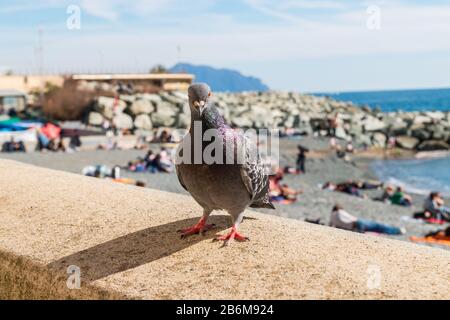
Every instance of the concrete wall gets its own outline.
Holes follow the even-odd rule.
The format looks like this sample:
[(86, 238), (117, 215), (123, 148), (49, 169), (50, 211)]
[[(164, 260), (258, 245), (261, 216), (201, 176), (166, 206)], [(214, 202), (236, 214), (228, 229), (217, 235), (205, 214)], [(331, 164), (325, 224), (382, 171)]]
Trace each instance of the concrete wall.
[[(82, 293), (92, 287), (131, 298), (142, 299), (398, 299), (450, 299), (450, 252), (398, 241), (353, 233), (248, 211), (240, 230), (252, 240), (222, 248), (220, 243), (211, 241), (216, 234), (222, 234), (231, 226), (229, 216), (222, 212), (215, 213), (209, 220), (217, 226), (205, 235), (182, 239), (176, 231), (196, 223), (202, 210), (190, 197), (153, 190), (122, 185), (107, 181), (39, 168), (0, 159), (0, 252), (25, 259), (30, 264), (43, 266), (58, 279), (53, 285), (60, 287), (65, 285), (68, 278), (67, 270), (71, 266), (79, 267)], [(1, 275), (10, 272), (0, 265), (0, 290), (6, 290)], [(30, 277), (25, 281), (38, 281)]]

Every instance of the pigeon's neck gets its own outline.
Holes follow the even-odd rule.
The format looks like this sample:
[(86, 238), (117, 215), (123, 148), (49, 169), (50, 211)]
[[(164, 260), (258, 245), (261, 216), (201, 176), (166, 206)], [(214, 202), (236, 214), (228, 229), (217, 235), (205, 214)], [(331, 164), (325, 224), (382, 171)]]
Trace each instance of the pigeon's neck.
[(198, 126), (193, 125), (195, 121), (201, 121), (202, 127), (203, 132), (209, 129), (225, 130), (230, 127), (227, 124), (224, 118), (214, 106), (208, 106), (203, 113), (201, 117), (195, 118), (197, 117), (191, 117), (191, 132)]

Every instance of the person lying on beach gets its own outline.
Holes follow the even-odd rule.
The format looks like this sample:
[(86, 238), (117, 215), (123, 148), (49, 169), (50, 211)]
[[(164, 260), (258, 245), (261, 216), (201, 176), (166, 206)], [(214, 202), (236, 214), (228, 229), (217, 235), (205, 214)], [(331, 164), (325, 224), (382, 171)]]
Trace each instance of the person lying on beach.
[(450, 222), (450, 208), (444, 206), (445, 204), (444, 200), (439, 192), (432, 192), (425, 200), (423, 205), (424, 211), (424, 217), (430, 219), (430, 218), (440, 220), (446, 221)]
[(345, 193), (350, 195), (359, 197), (363, 198), (365, 197), (359, 190), (359, 186), (363, 186), (363, 184), (358, 184), (351, 180), (348, 181), (343, 183), (335, 184), (331, 182), (326, 182), (322, 187), (323, 190), (328, 190), (332, 191)]
[(155, 162), (157, 169), (161, 172), (170, 173), (174, 171), (175, 170), (175, 166), (173, 161), (169, 154), (165, 148), (162, 148), (158, 155), (155, 158)]
[(158, 173), (156, 172), (170, 173), (174, 171), (174, 164), (169, 154), (165, 148), (162, 148), (160, 152), (156, 154), (151, 150), (149, 150), (144, 158), (140, 158), (140, 157), (135, 160), (128, 163), (127, 169), (134, 172), (141, 172), (139, 173), (145, 172)]
[(136, 160), (128, 162), (127, 169), (130, 171), (139, 173), (146, 172), (147, 170), (147, 164), (145, 160), (141, 158), (136, 159)]
[(144, 187), (146, 186), (145, 182), (128, 178), (119, 178), (115, 179), (111, 179), (115, 182), (123, 184), (131, 185), (139, 187)]
[(360, 219), (352, 215), (346, 211), (338, 204), (333, 207), (331, 214), (329, 226), (350, 231), (358, 232), (362, 233), (367, 232), (372, 232), (391, 235), (400, 235), (406, 233), (405, 229), (369, 220)]
[(389, 202), (390, 204), (390, 200), (394, 193), (394, 187), (391, 185), (387, 185), (384, 190), (382, 196), (378, 198), (374, 198), (375, 201), (379, 201), (387, 203)]
[(82, 169), (82, 175), (91, 177), (102, 178), (111, 178), (115, 179), (120, 177), (120, 168), (119, 166), (115, 166), (112, 168), (109, 167), (104, 165), (93, 165), (91, 166), (87, 166)]
[(421, 243), (438, 244), (450, 246), (450, 226), (446, 229), (441, 231), (432, 232), (428, 234), (424, 237), (423, 238), (415, 237), (410, 237), (410, 240), (414, 242)]
[(2, 146), (2, 152), (10, 153), (17, 152), (26, 152), (24, 143), (21, 141), (15, 141), (14, 137), (11, 137), (10, 141), (5, 142)]
[(394, 193), (390, 198), (390, 200), (391, 204), (396, 205), (404, 206), (409, 207), (412, 205), (412, 199), (410, 195), (406, 194), (401, 186), (399, 186)]
[(286, 184), (280, 184), (284, 177), (284, 174), (282, 170), (278, 169), (275, 175), (269, 177), (269, 193), (271, 201), (276, 202), (281, 202), (287, 204), (295, 202), (297, 199), (297, 195), (302, 194), (302, 191), (298, 191), (291, 188)]

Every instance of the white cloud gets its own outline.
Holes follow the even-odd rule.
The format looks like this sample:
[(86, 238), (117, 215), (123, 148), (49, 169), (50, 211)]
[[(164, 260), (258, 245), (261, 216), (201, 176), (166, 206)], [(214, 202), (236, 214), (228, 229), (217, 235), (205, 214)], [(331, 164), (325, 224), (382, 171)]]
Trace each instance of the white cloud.
[[(343, 1), (310, 1), (321, 14), (307, 15), (301, 9), (309, 5), (304, 1), (280, 1), (244, 0), (250, 7), (248, 14), (258, 15), (260, 19), (246, 20), (229, 13), (225, 14), (216, 11), (210, 6), (216, 0), (202, 0), (191, 3), (181, 0), (143, 0), (129, 3), (122, 0), (80, 1), (86, 14), (114, 21), (114, 23), (100, 20), (93, 25), (84, 25), (79, 32), (56, 29), (46, 31), (46, 60), (60, 68), (96, 70), (101, 66), (109, 71), (145, 70), (158, 62), (169, 66), (177, 62), (177, 45), (182, 46), (181, 57), (183, 61), (227, 67), (252, 65), (252, 70), (259, 70), (264, 75), (268, 66), (281, 62), (294, 67), (276, 72), (284, 74), (292, 73), (297, 61), (337, 59), (350, 60), (354, 57), (366, 57), (368, 71), (376, 59), (380, 60), (387, 56), (398, 57), (423, 54), (450, 52), (450, 41), (446, 41), (450, 32), (450, 5), (414, 5), (403, 2), (391, 2), (375, 1), (381, 8), (381, 30), (368, 30), (366, 26), (367, 13), (365, 5), (351, 5)], [(22, 47), (1, 48), (5, 65), (22, 65), (32, 54), (32, 46), (26, 47), (31, 42), (29, 32), (19, 33), (20, 27), (0, 30), (0, 37), (7, 43), (23, 42)], [(127, 14), (135, 15), (137, 20), (149, 17), (148, 27), (130, 27), (123, 18)], [(163, 26), (151, 23), (156, 20), (164, 22)]]
[(318, 1), (296, 0), (281, 0), (283, 1), (279, 1), (278, 7), (281, 9), (294, 9), (292, 8), (299, 9), (340, 9), (345, 8), (345, 4), (341, 2), (335, 1), (322, 1), (318, 0)]

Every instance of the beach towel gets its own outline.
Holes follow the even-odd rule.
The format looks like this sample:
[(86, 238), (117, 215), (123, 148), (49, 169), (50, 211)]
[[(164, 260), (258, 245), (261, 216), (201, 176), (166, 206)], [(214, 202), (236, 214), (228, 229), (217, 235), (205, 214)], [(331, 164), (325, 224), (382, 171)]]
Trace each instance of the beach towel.
[(443, 233), (443, 232), (436, 235), (428, 237), (422, 237), (424, 238), (418, 237), (410, 237), (411, 242), (424, 243), (438, 244), (450, 246), (450, 236), (445, 236)]
[(446, 221), (439, 219), (434, 218), (430, 218), (428, 219), (424, 219), (425, 222), (429, 224), (435, 224), (442, 225), (446, 223)]
[(280, 196), (271, 196), (270, 199), (273, 202), (288, 205), (288, 204), (292, 204), (296, 202), (296, 199), (285, 199), (284, 197)]

